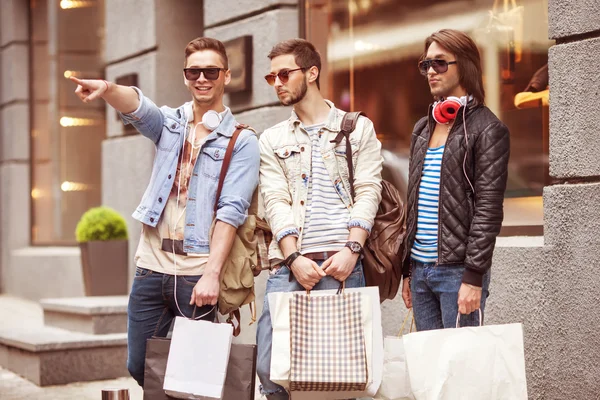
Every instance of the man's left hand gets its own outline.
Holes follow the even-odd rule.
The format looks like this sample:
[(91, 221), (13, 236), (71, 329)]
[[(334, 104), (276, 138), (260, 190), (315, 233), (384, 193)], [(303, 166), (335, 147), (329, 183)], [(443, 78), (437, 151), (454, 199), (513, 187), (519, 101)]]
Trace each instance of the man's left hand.
[(344, 248), (325, 261), (321, 266), (327, 275), (331, 276), (341, 282), (345, 281), (355, 268), (359, 255), (358, 253), (353, 253), (349, 248), (345, 247)]
[(201, 307), (205, 305), (216, 305), (220, 288), (219, 275), (217, 274), (208, 273), (201, 277), (196, 284), (193, 290), (190, 301), (190, 305), (196, 304), (197, 307)]
[(468, 315), (480, 308), (482, 292), (482, 288), (467, 284), (462, 283), (459, 290), (458, 297), (458, 305), (459, 313)]

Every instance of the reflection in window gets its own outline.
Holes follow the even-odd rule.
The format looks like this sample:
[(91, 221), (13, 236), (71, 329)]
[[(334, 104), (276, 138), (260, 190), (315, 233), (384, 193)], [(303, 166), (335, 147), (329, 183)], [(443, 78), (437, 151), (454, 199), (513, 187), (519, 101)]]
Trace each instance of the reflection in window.
[[(323, 93), (342, 109), (364, 111), (373, 120), (377, 133), (386, 150), (384, 172), (403, 192), (408, 178), (407, 161), (411, 132), (416, 121), (425, 115), (432, 100), (426, 80), (420, 75), (416, 66), (424, 47), (424, 39), (435, 31), (445, 27), (466, 31), (477, 43), (481, 52), (487, 106), (509, 127), (511, 134), (511, 155), (506, 195), (503, 234), (541, 233), (542, 217), (542, 188), (549, 183), (548, 166), (548, 141), (547, 72), (544, 79), (544, 68), (548, 60), (548, 49), (552, 42), (547, 39), (547, 0), (467, 0), (459, 1), (437, 0), (305, 0), (303, 11), (305, 37), (316, 45), (326, 62), (323, 67), (321, 85)], [(530, 85), (533, 76), (539, 69), (536, 85)], [(521, 229), (528, 226), (537, 227), (533, 229)]]
[(32, 203), (32, 244), (71, 244), (75, 242), (75, 227), (81, 215), (89, 208), (101, 204), (101, 143), (105, 136), (104, 105), (98, 101), (85, 106), (74, 94), (75, 85), (67, 79), (71, 76), (83, 76), (87, 78), (102, 78), (101, 50), (103, 45), (101, 34), (103, 27), (103, 2), (98, 0), (70, 1), (30, 0), (31, 43), (32, 53), (31, 61), (32, 91), (31, 107), (32, 119), (31, 135), (32, 169), (31, 191)]

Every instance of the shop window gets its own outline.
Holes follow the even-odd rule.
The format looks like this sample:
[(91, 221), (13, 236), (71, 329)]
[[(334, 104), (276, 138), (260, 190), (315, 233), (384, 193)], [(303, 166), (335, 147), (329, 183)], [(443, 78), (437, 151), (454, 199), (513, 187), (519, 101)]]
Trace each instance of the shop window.
[[(511, 134), (511, 154), (507, 189), (505, 195), (505, 216), (501, 235), (541, 235), (543, 222), (542, 188), (549, 183), (548, 162), (548, 106), (547, 77), (548, 48), (553, 44), (548, 39), (547, 0), (419, 0), (303, 0), (300, 17), (303, 36), (317, 46), (324, 60), (321, 76), (321, 89), (339, 108), (349, 111), (363, 110), (373, 120), (378, 136), (384, 147), (384, 178), (391, 180), (405, 194), (408, 175), (408, 153), (413, 125), (425, 114), (432, 100), (427, 82), (415, 67), (423, 51), (425, 38), (441, 28), (452, 28), (466, 32), (476, 41), (481, 53), (487, 106), (509, 127)], [(528, 88), (531, 79), (539, 69), (538, 84)]]
[(104, 5), (102, 0), (71, 1), (63, 0), (30, 0), (31, 50), (30, 66), (31, 86), (31, 187), (32, 221), (31, 238), (32, 244), (75, 244), (75, 226), (83, 213), (90, 207), (99, 205), (101, 201), (101, 143), (105, 136), (104, 103), (99, 101), (85, 105), (74, 95), (75, 85), (67, 79), (70, 75), (91, 78), (102, 78), (102, 60), (101, 60)]

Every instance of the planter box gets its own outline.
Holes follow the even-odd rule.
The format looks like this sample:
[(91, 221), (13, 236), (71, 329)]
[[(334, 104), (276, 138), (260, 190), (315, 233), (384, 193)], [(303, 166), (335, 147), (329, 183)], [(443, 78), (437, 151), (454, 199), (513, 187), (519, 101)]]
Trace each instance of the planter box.
[(101, 296), (124, 295), (128, 293), (128, 240), (112, 240), (110, 241), (91, 241), (80, 244), (85, 293), (86, 296)]

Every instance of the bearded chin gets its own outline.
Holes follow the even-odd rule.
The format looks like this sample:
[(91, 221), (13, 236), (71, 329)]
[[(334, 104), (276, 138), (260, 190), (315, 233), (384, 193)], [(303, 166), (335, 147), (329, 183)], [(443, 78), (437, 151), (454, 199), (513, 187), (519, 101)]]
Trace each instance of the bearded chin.
[(298, 103), (304, 99), (307, 93), (308, 88), (306, 78), (301, 85), (299, 92), (292, 94), (290, 100), (285, 103), (283, 103), (285, 106), (294, 105)]

